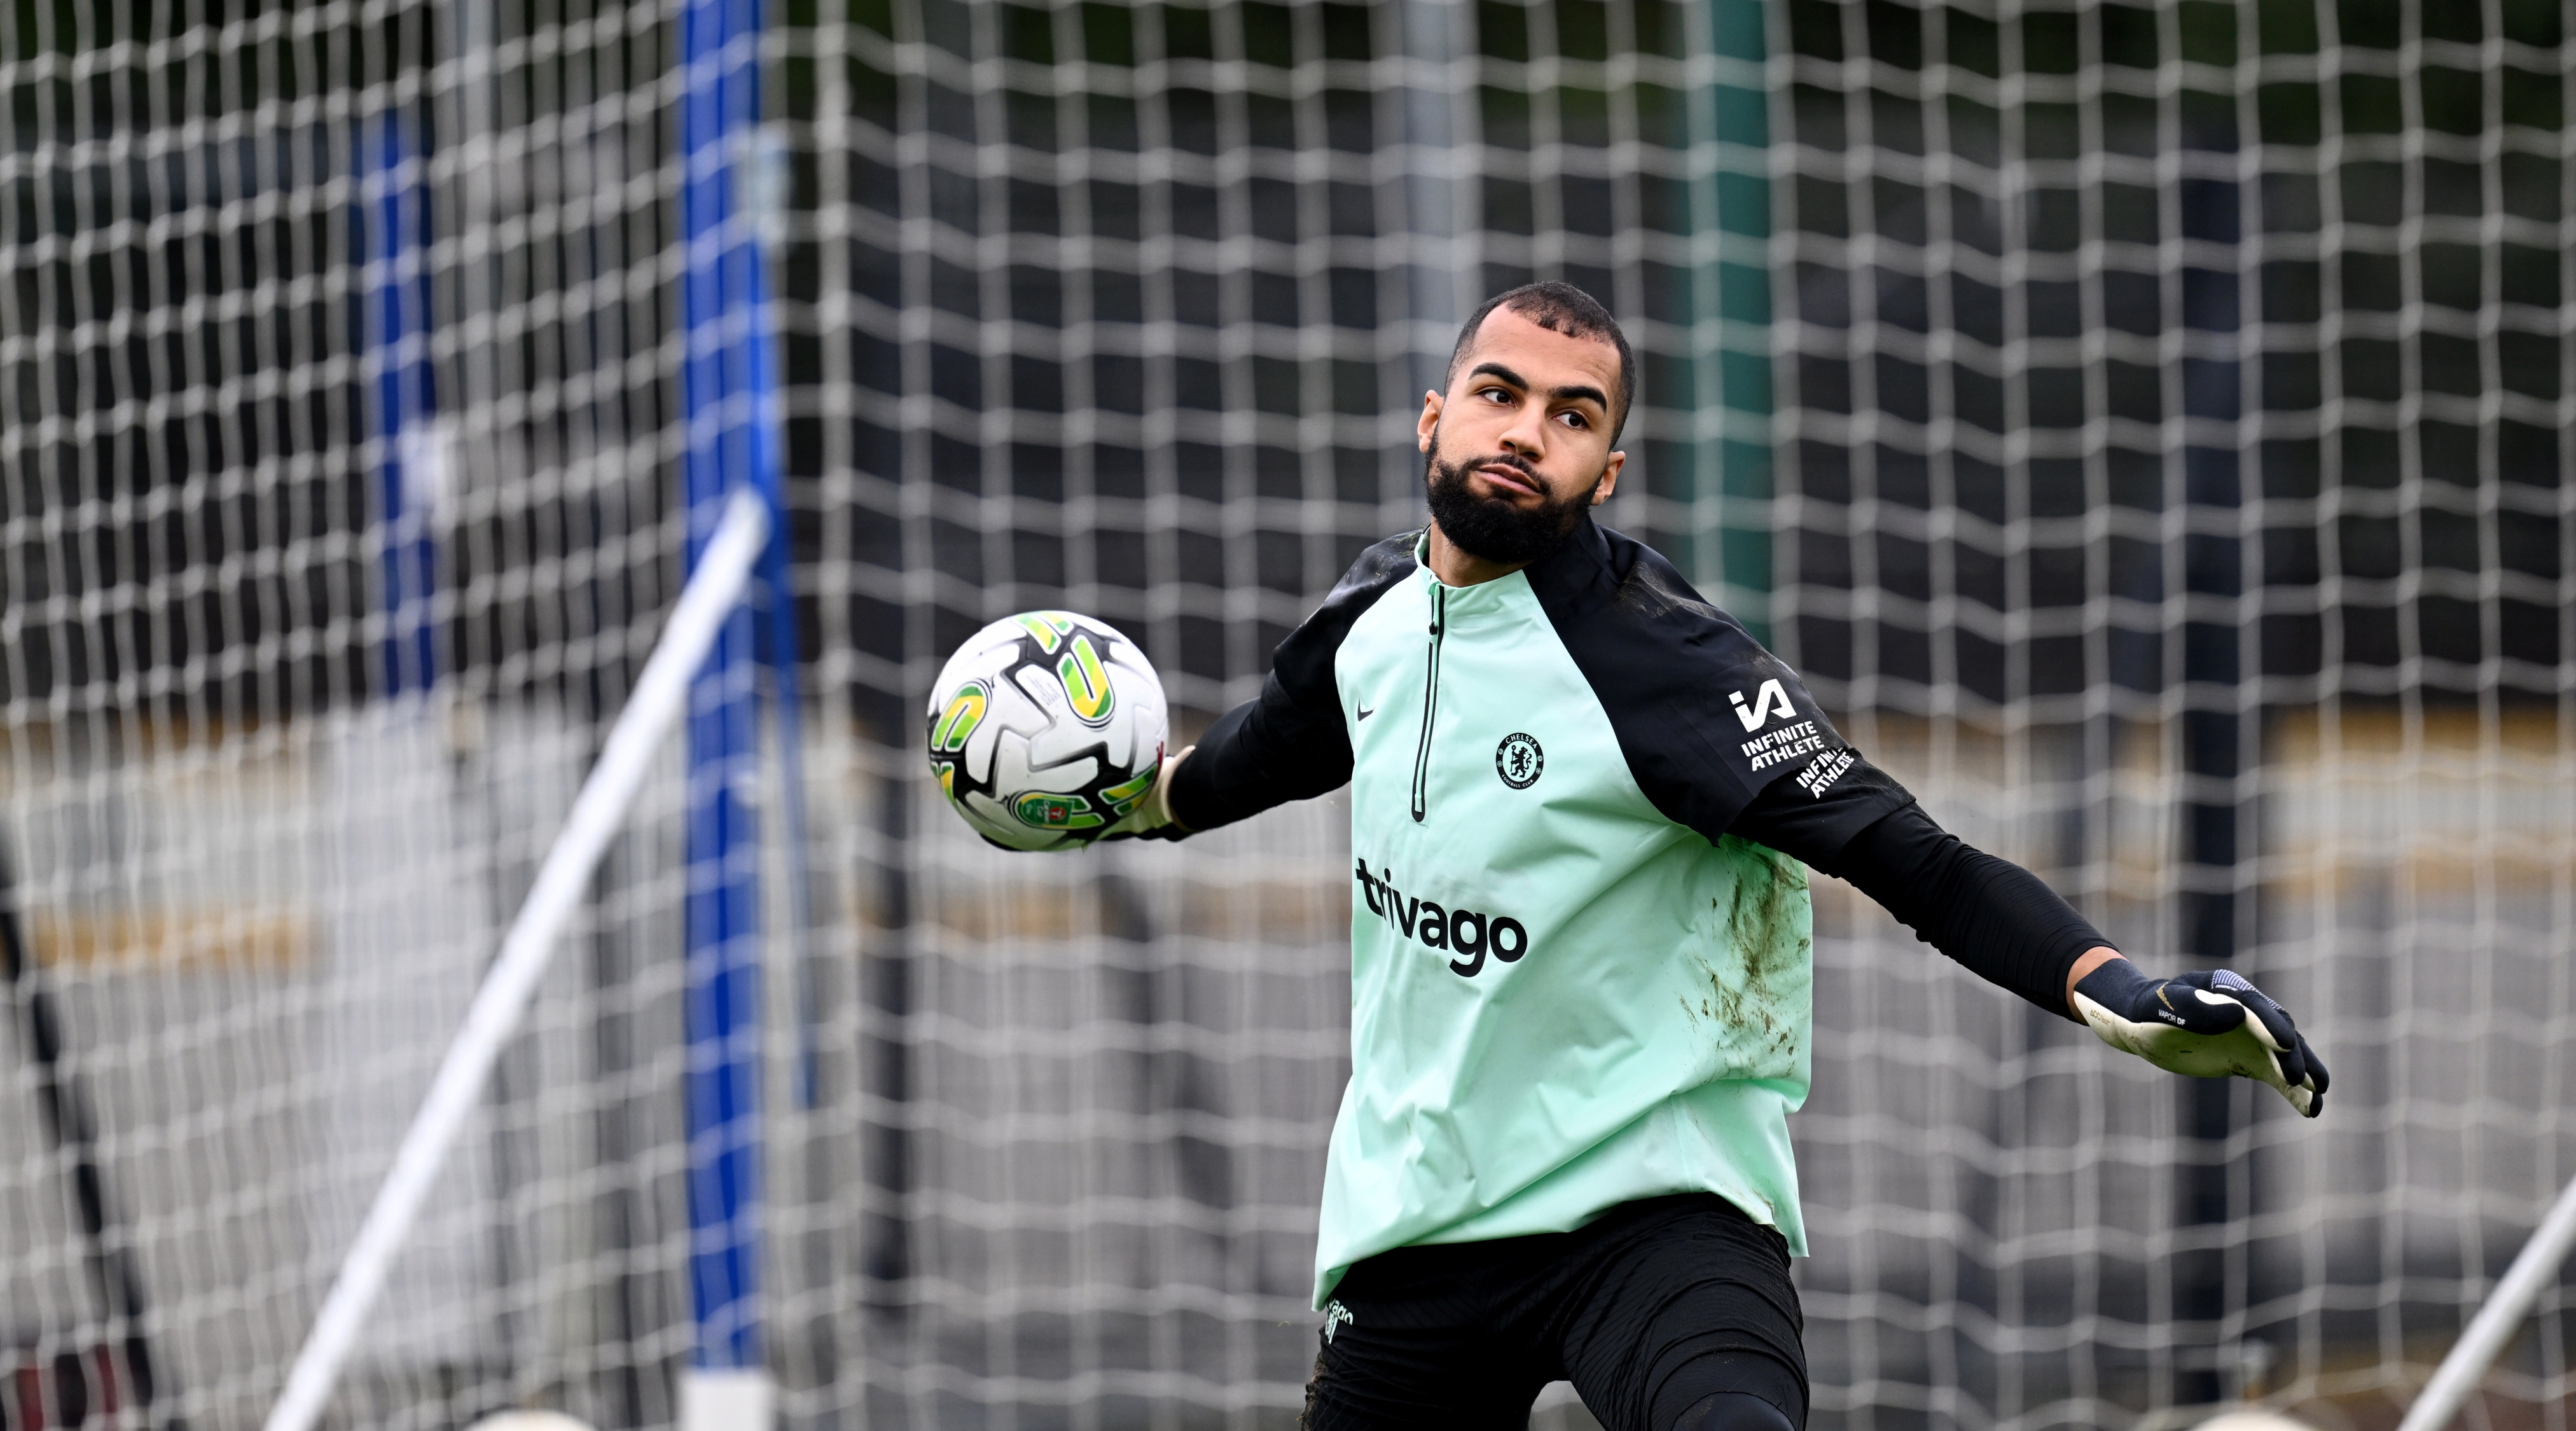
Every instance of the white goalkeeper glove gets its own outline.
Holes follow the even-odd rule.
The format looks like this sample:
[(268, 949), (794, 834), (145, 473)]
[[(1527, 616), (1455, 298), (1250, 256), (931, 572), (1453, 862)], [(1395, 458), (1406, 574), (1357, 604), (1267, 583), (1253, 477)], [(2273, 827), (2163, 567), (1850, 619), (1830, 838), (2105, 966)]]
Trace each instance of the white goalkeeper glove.
[(2284, 1008), (2233, 971), (2195, 972), (2161, 982), (2148, 977), (2126, 959), (2112, 959), (2076, 983), (2073, 1001), (2077, 1012), (2104, 1041), (2168, 1071), (2200, 1077), (2246, 1076), (2276, 1089), (2303, 1117), (2318, 1117), (2329, 1080), (2327, 1069)]
[(1173, 774), (1180, 762), (1194, 750), (1194, 746), (1164, 756), (1153, 787), (1128, 814), (1113, 824), (1099, 837), (1104, 840), (1141, 839), (1177, 840), (1194, 832), (1176, 822), (1170, 812), (1169, 797)]

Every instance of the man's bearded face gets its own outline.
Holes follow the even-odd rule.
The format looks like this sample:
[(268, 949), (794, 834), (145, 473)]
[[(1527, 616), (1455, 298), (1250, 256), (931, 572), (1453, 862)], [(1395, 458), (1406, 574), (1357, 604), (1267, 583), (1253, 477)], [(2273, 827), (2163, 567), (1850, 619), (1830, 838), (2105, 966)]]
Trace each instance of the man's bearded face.
[(1543, 498), (1533, 505), (1519, 505), (1504, 497), (1478, 497), (1470, 486), (1470, 477), (1479, 466), (1505, 465), (1525, 473), (1532, 485), (1544, 493), (1548, 486), (1533, 464), (1516, 454), (1475, 455), (1456, 462), (1446, 461), (1436, 427), (1426, 460), (1430, 511), (1446, 539), (1470, 555), (1501, 565), (1523, 565), (1546, 555), (1572, 530), (1592, 501), (1601, 479), (1562, 498)]

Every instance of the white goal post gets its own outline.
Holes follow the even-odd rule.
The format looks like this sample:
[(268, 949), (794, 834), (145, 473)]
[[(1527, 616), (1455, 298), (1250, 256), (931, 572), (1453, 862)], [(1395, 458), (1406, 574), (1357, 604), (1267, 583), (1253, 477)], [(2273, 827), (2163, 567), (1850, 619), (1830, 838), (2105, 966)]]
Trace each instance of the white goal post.
[(692, 677), (707, 657), (749, 581), (769, 531), (768, 513), (757, 495), (746, 489), (735, 494), (594, 765), (408, 1131), (267, 1421), (264, 1431), (308, 1431), (320, 1420), (338, 1375), (451, 1148), (470, 1118), (495, 1065), (514, 1034), (588, 882), (650, 771), (652, 756), (686, 711)]
[(2451, 1422), (2553, 1281), (2576, 1241), (2576, 1180), (2571, 1180), (2490, 1296), (2406, 1414), (2398, 1431), (2437, 1431)]

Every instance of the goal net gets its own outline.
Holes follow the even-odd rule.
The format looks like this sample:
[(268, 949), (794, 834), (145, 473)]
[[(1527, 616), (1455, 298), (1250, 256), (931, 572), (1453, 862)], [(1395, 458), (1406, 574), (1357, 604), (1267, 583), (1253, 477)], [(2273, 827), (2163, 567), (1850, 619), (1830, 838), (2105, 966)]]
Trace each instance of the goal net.
[[(2175, 1085), (2065, 1024), (1966, 984), (1853, 899), (1820, 900), (1818, 1093), (1798, 1123), (1821, 1249), (1803, 1270), (1821, 1407), (1854, 1425), (2119, 1425), (2163, 1408), (2261, 1395), (2324, 1425), (2388, 1425), (2575, 1167), (2565, 1062), (2576, 768), (2570, 629), (2567, 17), (2552, 4), (2277, 3), (1943, 9), (1785, 2), (1772, 10), (1778, 643), (1850, 729), (1967, 838), (2039, 869), (2129, 951), (2165, 967), (2235, 967), (2284, 998), (2337, 1071), (2324, 1119), (2308, 1125), (2251, 1085)], [(2569, 1408), (2563, 1295), (2495, 1378), (2497, 1424), (2562, 1425)]]
[[(941, 807), (914, 750), (930, 678), (955, 642), (998, 615), (1064, 605), (1136, 635), (1162, 671), (1184, 739), (1256, 687), (1271, 649), (1366, 543), (1422, 520), (1411, 423), (1466, 310), (1512, 282), (1568, 278), (1621, 315), (1644, 368), (1613, 525), (1653, 542), (1801, 668), (1851, 736), (1969, 840), (2032, 865), (2151, 966), (2234, 966), (2284, 996), (2338, 1072), (2325, 1119), (2303, 1124), (2244, 1085), (2176, 1085), (1959, 973), (1865, 903), (1819, 879), (1816, 1094), (1795, 1124), (1817, 1254), (1801, 1266), (1819, 1427), (2179, 1426), (2212, 1401), (2257, 1394), (2326, 1425), (2388, 1425), (2568, 1174), (2576, 780), (2567, 36), (2548, 3), (2277, 0), (2043, 9), (1699, 0), (772, 5), (759, 41), (706, 62), (758, 77), (762, 125), (693, 141), (690, 7), (461, 0), (252, 8), (120, 3), (0, 12), (0, 244), (0, 812), (16, 926), (0, 1051), (0, 1425), (258, 1426), (490, 958), (683, 585), (692, 440), (692, 151), (723, 170), (766, 268), (801, 652), (742, 670), (802, 689), (793, 748), (773, 720), (736, 785), (761, 833), (728, 870), (760, 891), (757, 1357), (788, 1427), (1290, 1427), (1316, 1344), (1306, 1299), (1323, 1144), (1347, 1071), (1347, 809), (1331, 796), (1182, 844), (1040, 860), (991, 851)], [(430, 1428), (541, 1406), (605, 1427), (667, 1427), (708, 1332), (692, 1246), (691, 850), (688, 751), (665, 750), (366, 1325), (325, 1425)], [(2566, 1421), (2566, 1300), (2554, 1292), (2493, 1383), (2497, 1414)], [(1540, 1424), (1588, 1425), (1559, 1386)]]

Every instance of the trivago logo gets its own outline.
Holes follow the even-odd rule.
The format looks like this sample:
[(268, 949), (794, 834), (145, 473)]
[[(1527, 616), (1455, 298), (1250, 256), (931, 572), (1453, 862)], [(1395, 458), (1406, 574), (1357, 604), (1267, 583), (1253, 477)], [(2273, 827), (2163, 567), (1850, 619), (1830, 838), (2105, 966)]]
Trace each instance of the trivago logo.
[(1524, 926), (1514, 918), (1465, 909), (1454, 909), (1402, 894), (1393, 883), (1392, 868), (1373, 874), (1363, 857), (1354, 870), (1370, 910), (1404, 935), (1428, 948), (1458, 955), (1448, 963), (1452, 973), (1472, 978), (1482, 971), (1488, 952), (1500, 963), (1516, 963), (1529, 949), (1529, 936)]

